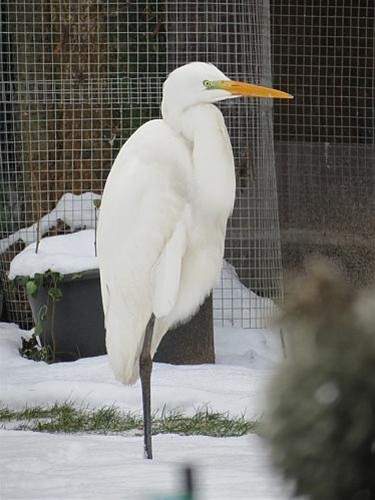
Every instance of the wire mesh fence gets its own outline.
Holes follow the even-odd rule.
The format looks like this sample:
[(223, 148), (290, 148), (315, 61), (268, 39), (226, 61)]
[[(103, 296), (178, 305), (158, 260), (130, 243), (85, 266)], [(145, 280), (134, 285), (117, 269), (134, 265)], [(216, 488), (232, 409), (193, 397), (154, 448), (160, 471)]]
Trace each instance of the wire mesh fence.
[[(45, 233), (51, 235), (79, 228), (79, 222), (66, 223), (74, 216), (65, 213), (56, 218), (56, 206), (66, 194), (101, 193), (112, 163), (120, 147), (136, 128), (150, 118), (159, 117), (162, 84), (168, 73), (178, 65), (197, 60), (212, 62), (231, 77), (265, 85), (271, 85), (269, 1), (248, 0), (232, 2), (217, 0), (170, 1), (78, 0), (4, 0), (1, 5), (2, 39), (1, 75), (2, 110), (1, 114), (2, 156), (0, 199), (1, 274), (10, 319), (25, 325), (31, 321), (25, 298), (20, 291), (11, 289), (6, 278), (10, 260), (35, 236), (35, 222), (55, 211)], [(242, 283), (264, 297), (279, 301), (281, 294), (281, 261), (272, 129), (272, 104), (263, 100), (229, 101), (220, 106), (225, 116), (234, 149), (237, 179), (237, 203), (228, 228), (225, 257), (234, 267)], [(214, 296), (214, 316), (219, 323), (229, 321), (243, 327), (262, 327), (272, 308), (272, 301), (250, 294), (238, 284), (232, 268), (227, 266)], [(77, 202), (88, 214), (81, 224), (88, 228), (92, 223), (91, 208), (78, 197), (75, 205), (64, 205), (66, 211), (77, 212)]]
[(300, 263), (304, 256), (317, 253), (335, 258), (355, 284), (366, 285), (375, 279), (375, 125), (374, 119), (375, 85), (374, 23), (375, 3), (367, 0), (334, 0), (310, 2), (271, 0), (273, 70), (274, 84), (295, 94), (295, 99), (287, 107), (275, 102), (274, 114), (275, 136), (275, 150), (278, 181), (280, 214), (284, 267), (289, 268)]

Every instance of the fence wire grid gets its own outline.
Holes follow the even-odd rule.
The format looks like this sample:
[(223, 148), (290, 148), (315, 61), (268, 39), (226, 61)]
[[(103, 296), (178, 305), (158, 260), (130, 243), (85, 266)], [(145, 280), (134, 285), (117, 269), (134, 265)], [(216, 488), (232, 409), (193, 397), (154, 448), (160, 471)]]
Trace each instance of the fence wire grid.
[[(32, 325), (27, 303), (21, 291), (10, 289), (6, 276), (10, 261), (25, 245), (25, 241), (15, 240), (23, 229), (23, 240), (28, 240), (27, 228), (53, 211), (63, 196), (68, 194), (101, 193), (108, 173), (120, 147), (135, 129), (149, 119), (159, 117), (162, 85), (168, 73), (179, 65), (196, 60), (212, 62), (230, 77), (271, 86), (271, 40), (269, 4), (267, 0), (251, 0), (231, 2), (216, 0), (173, 1), (67, 0), (3, 0), (1, 5), (2, 39), (1, 70), (1, 129), (2, 139), (0, 203), (0, 235), (2, 239), (1, 272), (9, 319), (25, 326)], [(236, 207), (228, 228), (225, 257), (234, 267), (242, 283), (256, 292), (258, 297), (239, 285), (230, 267), (224, 269), (220, 286), (214, 293), (214, 313), (217, 323), (230, 322), (242, 327), (263, 327), (275, 303), (281, 299), (281, 260), (272, 123), (272, 102), (255, 99), (251, 101), (229, 101), (220, 105), (225, 116), (232, 142), (236, 161), (237, 189)], [(47, 230), (46, 235), (59, 234), (73, 229), (67, 222), (74, 215), (60, 212), (59, 221)], [(90, 207), (84, 223), (90, 227)], [(82, 202), (81, 211), (88, 206)]]
[(271, 0), (272, 64), (274, 84), (286, 89), (296, 97), (286, 107), (274, 101), (274, 139), (279, 201), (283, 264), (285, 270), (300, 264), (305, 256), (315, 254), (327, 256), (334, 259), (345, 272), (352, 283), (358, 286), (368, 285), (375, 282), (375, 83), (374, 24), (375, 2), (368, 0), (321, 0), (310, 2)]

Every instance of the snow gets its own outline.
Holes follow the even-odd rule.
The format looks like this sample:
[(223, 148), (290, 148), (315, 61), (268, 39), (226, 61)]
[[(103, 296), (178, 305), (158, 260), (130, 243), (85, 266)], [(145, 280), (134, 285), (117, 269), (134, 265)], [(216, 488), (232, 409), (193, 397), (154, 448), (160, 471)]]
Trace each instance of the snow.
[[(265, 323), (265, 317), (269, 317), (277, 313), (277, 308), (271, 299), (258, 296), (257, 294), (250, 290), (241, 283), (235, 269), (231, 264), (224, 260), (221, 275), (221, 281), (213, 290), (213, 316), (216, 323), (221, 324), (245, 328), (255, 328), (261, 324)], [(259, 318), (254, 315), (255, 311), (260, 311)]]
[[(96, 223), (96, 212), (94, 204), (94, 200), (100, 200), (101, 196), (91, 192), (86, 192), (80, 195), (75, 195), (72, 193), (65, 193), (58, 202), (55, 208), (49, 213), (43, 216), (39, 222), (39, 236), (41, 236), (57, 224), (58, 220), (61, 220), (73, 230), (88, 228), (94, 228)], [(29, 227), (23, 228), (6, 238), (0, 240), (0, 253), (4, 252), (12, 245), (21, 239), (26, 245), (36, 242), (38, 238), (38, 224), (36, 223)]]
[[(2, 446), (1, 461), (1, 498), (75, 499), (88, 498), (144, 499), (177, 492), (181, 464), (192, 463), (198, 470), (199, 499), (252, 499), (267, 500), (288, 498), (287, 490), (276, 477), (269, 463), (269, 454), (259, 437), (253, 435), (237, 438), (186, 437), (174, 435), (154, 436), (154, 460), (150, 463), (142, 458), (143, 445), (141, 436), (61, 435), (4, 430), (0, 432)], [(264, 409), (263, 396), (272, 368), (282, 356), (279, 332), (271, 329), (240, 329), (240, 325), (251, 326), (254, 318), (245, 315), (248, 310), (274, 310), (272, 301), (259, 297), (242, 285), (233, 267), (224, 260), (221, 283), (214, 291), (215, 347), (217, 365), (178, 366), (154, 363), (152, 382), (152, 408), (156, 414), (178, 411), (191, 416), (199, 409), (207, 408), (234, 416), (245, 415), (249, 420), (261, 417)], [(116, 381), (105, 356), (82, 359), (74, 362), (49, 365), (24, 359), (18, 354), (22, 336), (28, 337), (31, 333), (20, 330), (16, 325), (0, 324), (0, 384), (2, 404), (18, 410), (27, 406), (72, 402), (78, 407), (100, 408), (113, 405), (120, 409), (141, 414), (141, 394), (139, 381), (133, 386), (124, 386)], [(34, 242), (17, 255), (11, 264), (10, 279), (18, 275), (30, 276), (50, 270), (67, 274), (98, 268), (94, 245), (95, 230), (87, 229), (71, 234), (42, 238), (37, 255)]]
[[(264, 382), (270, 369), (281, 356), (280, 340), (277, 332), (270, 330), (243, 330), (226, 327), (215, 327), (215, 345), (217, 364), (175, 366), (161, 363), (154, 363), (153, 374), (153, 410), (157, 412), (178, 410), (192, 416), (198, 408), (208, 407), (215, 411), (226, 412), (234, 416), (246, 415), (250, 419), (255, 419), (261, 416), (263, 410), (260, 396), (263, 391)], [(27, 337), (29, 333), (18, 329), (16, 325), (0, 324), (0, 362), (1, 397), (2, 403), (13, 408), (21, 408), (26, 405), (43, 405), (71, 401), (80, 406), (98, 407), (115, 405), (121, 409), (134, 412), (141, 412), (141, 394), (139, 381), (132, 386), (124, 386), (116, 381), (105, 356), (81, 359), (75, 362), (48, 365), (42, 362), (38, 363), (20, 357), (18, 351), (21, 335)]]
[(40, 434), (28, 432), (0, 431), (0, 436), (4, 447), (2, 471), (4, 482), (2, 486), (2, 498), (43, 499), (117, 499), (131, 500), (160, 498), (160, 494), (169, 495), (178, 492), (181, 481), (181, 467), (188, 462), (196, 467), (197, 485), (200, 500), (237, 500), (241, 499), (264, 500), (288, 499), (286, 488), (277, 479), (270, 469), (267, 452), (258, 437), (253, 435), (237, 438), (184, 437), (175, 435), (154, 436), (153, 441), (156, 457), (151, 463), (141, 457), (141, 438), (134, 437), (128, 438), (113, 436), (71, 436)]
[[(267, 500), (288, 498), (287, 491), (277, 478), (269, 463), (269, 452), (259, 437), (253, 435), (237, 438), (185, 437), (173, 435), (154, 436), (155, 461), (147, 462), (142, 457), (142, 436), (55, 435), (6, 430), (1, 430), (0, 435), (2, 445), (1, 462), (1, 498), (78, 498), (119, 498), (123, 499), (152, 498), (150, 494), (170, 494), (177, 489), (180, 464), (192, 462), (199, 470), (200, 499), (251, 499)], [(215, 327), (216, 365), (177, 366), (154, 363), (152, 383), (152, 405), (155, 412), (178, 410), (190, 416), (198, 409), (205, 407), (235, 416), (245, 414), (248, 419), (259, 418), (263, 412), (263, 394), (273, 366), (282, 356), (278, 331), (269, 330), (244, 330), (227, 327)], [(19, 357), (20, 335), (28, 336), (15, 325), (0, 324), (0, 372), (2, 404), (16, 409), (29, 405), (48, 405), (69, 401), (92, 408), (113, 405), (124, 410), (141, 413), (141, 399), (139, 381), (133, 386), (124, 386), (116, 381), (108, 365), (106, 356), (82, 359), (75, 362), (50, 365), (35, 362)]]
[(98, 259), (95, 253), (95, 229), (87, 229), (73, 233), (48, 237), (41, 239), (39, 244), (38, 253), (35, 252), (36, 242), (29, 245), (12, 260), (8, 276), (11, 281), (17, 276), (33, 276), (37, 273), (43, 273), (49, 270), (66, 274), (75, 273), (98, 268)]

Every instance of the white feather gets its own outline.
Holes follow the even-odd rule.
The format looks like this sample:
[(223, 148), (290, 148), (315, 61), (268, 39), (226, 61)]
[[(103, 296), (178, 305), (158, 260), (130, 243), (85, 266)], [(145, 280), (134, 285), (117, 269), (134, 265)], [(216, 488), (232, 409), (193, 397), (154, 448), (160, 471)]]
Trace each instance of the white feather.
[(226, 224), (234, 203), (235, 185), (233, 154), (221, 112), (209, 102), (223, 98), (223, 91), (218, 91), (215, 98), (206, 92), (202, 82), (206, 79), (228, 79), (212, 65), (196, 63), (176, 70), (169, 78), (164, 86), (163, 120), (154, 120), (142, 126), (124, 145), (114, 163), (104, 190), (100, 211), (97, 242), (106, 331), (106, 342), (110, 363), (118, 379), (124, 383), (132, 383), (138, 378), (138, 364), (146, 326), (152, 313), (156, 316), (152, 345), (152, 355), (166, 331), (174, 324), (188, 319), (197, 309), (211, 290), (219, 276), (223, 255)]
[[(186, 206), (188, 183), (187, 173), (188, 151), (177, 137), (174, 143), (170, 128), (159, 119), (148, 123), (141, 127), (123, 147), (116, 160), (107, 181), (102, 200), (98, 226), (97, 245), (106, 328), (106, 342), (111, 364), (118, 378), (123, 381), (133, 381), (137, 376), (137, 362), (145, 329), (153, 308), (152, 290), (151, 285), (156, 264), (172, 239)], [(178, 155), (169, 155), (171, 145), (178, 149)], [(163, 305), (168, 299), (161, 297), (159, 302)], [(163, 288), (157, 284), (158, 291)]]
[(162, 253), (154, 266), (152, 280), (153, 285), (152, 290), (152, 309), (156, 318), (167, 316), (172, 310), (176, 302), (180, 283), (182, 261), (186, 248), (186, 230), (184, 226), (183, 219), (178, 224), (171, 238), (167, 243)]

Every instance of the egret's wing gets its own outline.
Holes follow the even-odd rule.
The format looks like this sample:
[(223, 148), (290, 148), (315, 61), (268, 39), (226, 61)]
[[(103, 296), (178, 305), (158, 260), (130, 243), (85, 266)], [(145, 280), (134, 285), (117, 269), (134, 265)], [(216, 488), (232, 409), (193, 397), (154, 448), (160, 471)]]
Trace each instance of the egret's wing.
[(176, 302), (179, 288), (181, 271), (181, 264), (186, 248), (186, 230), (183, 221), (180, 221), (177, 226), (171, 238), (167, 243), (162, 253), (155, 264), (153, 271), (152, 304), (153, 313), (157, 318), (168, 315)]
[(181, 259), (185, 249), (183, 216), (188, 204), (188, 182), (182, 161), (186, 152), (180, 140), (172, 136), (169, 129), (159, 120), (147, 124), (137, 131), (121, 150), (113, 166), (105, 187), (100, 210), (97, 240), (103, 302), (105, 315), (107, 348), (112, 366), (118, 378), (124, 382), (133, 382), (138, 376), (138, 359), (146, 326), (152, 312), (157, 316), (171, 309), (176, 299), (180, 277)]

